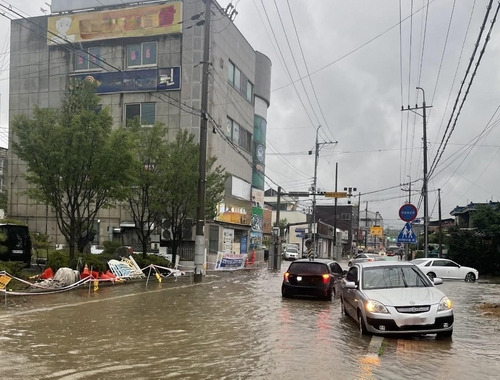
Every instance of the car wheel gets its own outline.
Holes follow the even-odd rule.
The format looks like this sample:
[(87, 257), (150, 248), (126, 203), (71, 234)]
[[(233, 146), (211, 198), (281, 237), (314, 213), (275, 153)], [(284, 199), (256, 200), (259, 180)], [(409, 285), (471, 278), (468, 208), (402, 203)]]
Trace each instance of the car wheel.
[(470, 272), (466, 274), (465, 279), (466, 282), (475, 282), (476, 280), (475, 274), (471, 272)]
[(428, 272), (430, 273), (427, 273), (427, 275), (432, 281), (435, 277), (436, 279), (436, 274), (432, 272)]
[(358, 311), (358, 318), (359, 330), (362, 335), (367, 335), (369, 334), (366, 328), (366, 326), (364, 320), (360, 311)]
[(449, 330), (449, 331), (437, 333), (436, 337), (437, 339), (450, 338), (452, 336), (453, 330)]

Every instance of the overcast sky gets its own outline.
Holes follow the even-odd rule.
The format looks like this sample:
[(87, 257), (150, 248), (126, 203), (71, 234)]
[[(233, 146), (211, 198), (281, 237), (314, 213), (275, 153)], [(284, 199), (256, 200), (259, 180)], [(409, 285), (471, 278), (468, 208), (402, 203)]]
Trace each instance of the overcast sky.
[[(254, 49), (268, 56), (273, 63), (271, 103), (268, 115), (266, 173), (268, 187), (280, 186), (286, 191), (306, 191), (312, 186), (314, 177), (314, 148), (317, 133), (320, 149), (317, 170), (317, 185), (320, 190), (335, 191), (335, 170), (338, 163), (338, 192), (347, 187), (357, 187), (352, 203), (357, 203), (361, 192), (361, 210), (380, 211), (386, 227), (402, 228), (404, 224), (399, 218), (398, 210), (408, 199), (408, 182), (412, 181), (411, 202), (419, 208), (419, 217), (423, 218), (423, 202), (420, 195), (423, 182), (423, 92), (415, 87), (424, 89), (427, 108), (427, 134), (429, 185), (429, 213), (431, 220), (438, 220), (438, 189), (441, 189), (442, 218), (448, 218), (452, 208), (474, 202), (498, 201), (500, 197), (500, 132), (498, 127), (500, 99), (500, 24), (492, 23), (498, 4), (494, 2), (475, 51), (490, 0), (368, 0), (348, 1), (326, 0), (232, 0), (237, 12), (234, 22)], [(9, 19), (0, 17), (1, 72), (1, 144), (7, 146)], [(49, 9), (43, 0), (10, 0), (21, 13), (31, 16), (43, 14), (40, 8)], [(333, 203), (333, 199), (319, 198), (318, 204)], [(491, 28), (491, 37), (485, 48), (485, 39)], [(220, 4), (224, 7), (231, 2), (222, 0)], [(400, 111), (409, 106), (416, 111)], [(6, 0), (0, 0), (2, 6), (10, 3)], [(347, 203), (347, 199), (339, 199), (339, 204)], [(303, 200), (304, 207), (310, 205), (310, 201)]]

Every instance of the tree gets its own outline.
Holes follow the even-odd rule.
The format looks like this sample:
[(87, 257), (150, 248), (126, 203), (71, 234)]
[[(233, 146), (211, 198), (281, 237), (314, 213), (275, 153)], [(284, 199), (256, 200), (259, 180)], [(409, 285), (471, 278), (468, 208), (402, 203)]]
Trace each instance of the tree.
[(135, 231), (142, 248), (143, 257), (146, 258), (148, 245), (155, 226), (161, 222), (161, 200), (165, 191), (162, 185), (162, 173), (160, 169), (162, 161), (168, 157), (167, 151), (167, 142), (164, 140), (168, 130), (162, 124), (157, 123), (150, 128), (141, 127), (139, 122), (133, 123), (131, 131), (135, 137), (136, 144), (134, 150), (135, 155), (133, 167), (133, 184), (128, 198), (126, 207), (130, 213), (136, 225)]
[(70, 260), (74, 259), (76, 249), (82, 252), (85, 245), (93, 236), (93, 227), (95, 219), (100, 209), (113, 206), (115, 202), (124, 199), (130, 186), (130, 167), (132, 159), (129, 135), (122, 129), (112, 131), (112, 119), (108, 109), (100, 109), (99, 99), (94, 90), (100, 84), (89, 77), (83, 81), (72, 81), (60, 109), (43, 109), (35, 107), (32, 120), (25, 115), (17, 115), (14, 119), (12, 125), (15, 137), (13, 148), (18, 157), (26, 163), (26, 178), (30, 186), (27, 194), (34, 200), (50, 206), (55, 215), (59, 229), (66, 239), (70, 252)]
[[(172, 231), (172, 260), (175, 264), (179, 244), (183, 241), (183, 229), (188, 226), (191, 228), (195, 225), (198, 201), (197, 193), (199, 173), (198, 167), (199, 147), (194, 141), (194, 136), (186, 130), (179, 130), (175, 139), (167, 144), (168, 152), (166, 158), (159, 164), (162, 175), (162, 186), (165, 191), (162, 195), (161, 204), (161, 209), (165, 224), (169, 225)], [(205, 219), (213, 219), (217, 214), (216, 206), (223, 198), (227, 175), (221, 166), (214, 167), (216, 161), (216, 157), (208, 157), (207, 162), (205, 214)]]
[(500, 272), (500, 205), (477, 205), (475, 210), (471, 214), (473, 229), (460, 229), (457, 225), (449, 230), (449, 249), (452, 259), (463, 265), (474, 267), (482, 274), (491, 274), (498, 275)]

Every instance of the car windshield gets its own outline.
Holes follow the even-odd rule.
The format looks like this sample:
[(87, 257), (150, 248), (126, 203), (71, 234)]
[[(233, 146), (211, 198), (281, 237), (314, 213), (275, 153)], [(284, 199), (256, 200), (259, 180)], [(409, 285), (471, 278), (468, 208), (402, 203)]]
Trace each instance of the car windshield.
[(363, 268), (362, 285), (363, 289), (383, 289), (390, 288), (413, 287), (428, 287), (432, 285), (429, 279), (418, 270), (418, 268), (410, 266), (390, 266), (384, 267)]
[(294, 262), (289, 266), (288, 272), (294, 274), (319, 274), (319, 275), (323, 274), (328, 273), (327, 266), (321, 263), (309, 262)]

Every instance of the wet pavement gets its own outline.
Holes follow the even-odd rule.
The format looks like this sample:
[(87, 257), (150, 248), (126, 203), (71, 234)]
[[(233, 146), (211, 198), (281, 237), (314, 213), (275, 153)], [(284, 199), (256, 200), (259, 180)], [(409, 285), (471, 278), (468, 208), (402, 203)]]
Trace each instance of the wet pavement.
[(190, 277), (137, 283), (103, 287), (96, 292), (91, 289), (79, 289), (60, 294), (25, 297), (7, 296), (7, 307), (3, 298), (0, 302), (0, 357), (2, 378), (23, 379), (190, 379), (396, 379), (410, 378), (429, 379), (497, 378), (500, 369), (500, 319), (488, 315), (479, 308), (483, 302), (500, 302), (500, 284), (482, 280), (478, 282), (448, 281), (438, 287), (454, 301), (455, 323), (453, 338), (446, 340), (437, 340), (431, 335), (403, 339), (361, 336), (353, 319), (341, 316), (339, 299), (329, 302), (306, 299), (282, 299), (280, 291), (282, 274), (289, 265), (284, 261), (281, 271), (275, 272), (265, 268), (227, 273), (210, 273), (195, 285)]

